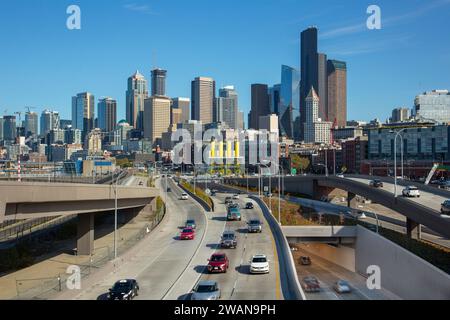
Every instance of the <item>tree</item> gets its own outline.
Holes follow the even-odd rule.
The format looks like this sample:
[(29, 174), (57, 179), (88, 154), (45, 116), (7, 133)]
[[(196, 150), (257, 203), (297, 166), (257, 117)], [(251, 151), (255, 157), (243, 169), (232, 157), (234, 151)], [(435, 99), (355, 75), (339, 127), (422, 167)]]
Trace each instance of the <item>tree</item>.
[(307, 169), (310, 165), (310, 161), (309, 158), (299, 156), (298, 154), (292, 154), (291, 157), (291, 168), (294, 168), (298, 170), (296, 171), (300, 171), (302, 172)]

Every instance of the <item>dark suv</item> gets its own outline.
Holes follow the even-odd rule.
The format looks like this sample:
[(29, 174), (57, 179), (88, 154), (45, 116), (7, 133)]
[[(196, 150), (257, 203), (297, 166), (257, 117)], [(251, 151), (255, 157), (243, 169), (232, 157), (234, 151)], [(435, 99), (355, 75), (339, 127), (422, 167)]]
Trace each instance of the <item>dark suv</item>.
[(108, 296), (110, 300), (130, 300), (137, 296), (139, 290), (139, 286), (136, 280), (132, 279), (127, 279), (123, 280), (117, 281), (111, 289), (109, 289), (109, 293)]
[(383, 182), (381, 180), (377, 179), (370, 181), (369, 185), (372, 187), (377, 188), (382, 188), (383, 186)]

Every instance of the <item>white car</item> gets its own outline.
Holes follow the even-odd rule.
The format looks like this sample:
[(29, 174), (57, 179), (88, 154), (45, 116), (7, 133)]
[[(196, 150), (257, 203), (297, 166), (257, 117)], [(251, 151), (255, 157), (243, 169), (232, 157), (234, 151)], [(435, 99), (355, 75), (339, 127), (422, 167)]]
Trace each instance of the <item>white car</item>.
[(404, 189), (403, 188), (402, 195), (405, 197), (420, 197), (420, 192), (418, 188), (414, 186), (409, 186)]
[(234, 194), (233, 197), (234, 200), (238, 200), (239, 199), (239, 195), (238, 194)]
[(182, 193), (180, 199), (183, 200), (188, 200), (189, 197), (187, 193)]
[(267, 255), (260, 254), (256, 254), (258, 255), (254, 255), (250, 261), (250, 273), (255, 274), (259, 273), (263, 273), (265, 274), (270, 272), (269, 261), (266, 256)]
[(344, 178), (344, 175), (342, 174), (337, 174), (336, 177), (340, 178)]

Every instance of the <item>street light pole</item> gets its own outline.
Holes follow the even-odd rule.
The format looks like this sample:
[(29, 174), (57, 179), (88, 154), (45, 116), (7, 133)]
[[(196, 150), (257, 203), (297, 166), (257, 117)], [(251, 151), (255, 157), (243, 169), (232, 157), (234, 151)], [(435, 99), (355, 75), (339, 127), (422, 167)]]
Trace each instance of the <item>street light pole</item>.
[(407, 129), (405, 128), (402, 129), (396, 132), (394, 140), (394, 198), (397, 198), (397, 139), (399, 136), (402, 138), (401, 153), (401, 162), (402, 170), (401, 168), (402, 175), (402, 179), (403, 177), (403, 138), (400, 133)]

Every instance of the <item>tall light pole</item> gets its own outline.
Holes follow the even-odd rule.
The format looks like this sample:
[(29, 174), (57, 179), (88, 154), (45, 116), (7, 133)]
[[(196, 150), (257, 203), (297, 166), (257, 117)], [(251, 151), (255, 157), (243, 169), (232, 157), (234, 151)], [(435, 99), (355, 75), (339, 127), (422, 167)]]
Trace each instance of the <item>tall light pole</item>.
[(397, 198), (397, 138), (400, 136), (402, 138), (401, 153), (401, 158), (402, 176), (403, 179), (403, 138), (400, 133), (404, 131), (408, 128), (404, 128), (400, 130), (395, 132), (396, 131), (391, 131), (391, 133), (395, 133), (394, 144), (394, 197)]
[(115, 209), (114, 236), (114, 259), (118, 258), (117, 257), (117, 237), (118, 217), (118, 181), (120, 177), (122, 174), (122, 172), (119, 172), (118, 176), (116, 177), (115, 186)]

